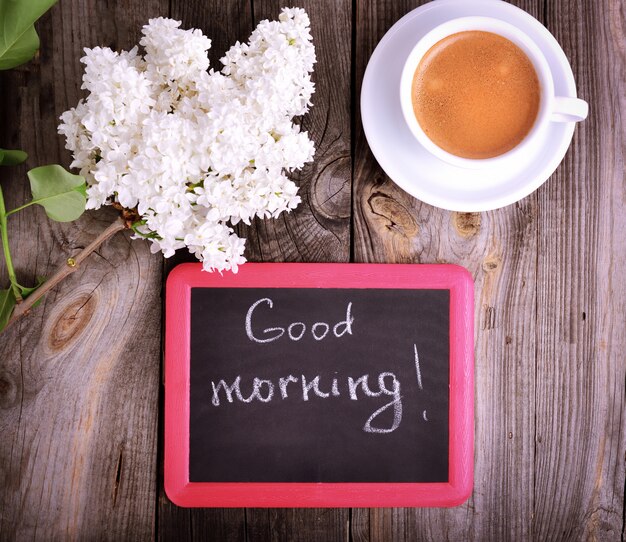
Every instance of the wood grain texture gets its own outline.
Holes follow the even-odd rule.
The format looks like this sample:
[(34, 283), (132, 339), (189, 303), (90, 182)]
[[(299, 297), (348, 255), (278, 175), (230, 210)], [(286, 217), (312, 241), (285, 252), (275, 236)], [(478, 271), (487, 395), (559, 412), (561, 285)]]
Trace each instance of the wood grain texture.
[(537, 330), (535, 522), (535, 537), (542, 540), (618, 540), (623, 533), (623, 514), (626, 449), (625, 402), (624, 398), (626, 331), (623, 315), (626, 298), (626, 213), (625, 139), (626, 133), (626, 23), (623, 2), (610, 0), (605, 2), (557, 1), (547, 3), (546, 23), (562, 45), (572, 65), (579, 92), (590, 104), (590, 117), (577, 128), (572, 146), (564, 162), (551, 180), (538, 191), (538, 220), (539, 232), (537, 278)]
[(260, 542), (268, 540), (280, 542), (316, 542), (347, 541), (349, 529), (349, 509), (291, 509), (271, 509), (267, 510), (253, 509), (247, 509), (248, 532), (247, 540), (251, 542)]
[[(130, 242), (128, 235), (118, 234), (89, 258), (85, 265), (44, 299), (44, 303), (0, 338), (0, 535), (1, 540), (44, 539), (53, 540), (98, 538), (116, 540), (153, 538), (155, 521), (156, 464), (161, 270), (160, 258), (151, 256), (145, 243)], [(53, 8), (38, 25), (42, 46), (38, 60), (2, 75), (2, 145), (21, 147), (29, 153), (28, 168), (53, 162), (69, 163), (69, 156), (56, 132), (58, 115), (78, 102), (82, 71), (79, 62), (84, 45), (132, 46), (138, 38), (141, 20), (161, 10), (158, 0), (139, 4), (65, 1)], [(48, 275), (113, 221), (115, 214), (106, 211), (89, 213), (73, 224), (51, 223), (40, 208), (32, 207), (10, 218), (10, 238), (20, 280), (30, 285), (37, 275)], [(3, 170), (2, 182), (10, 208), (24, 203), (29, 197), (24, 167)], [(3, 267), (0, 276), (4, 286), (7, 278)]]

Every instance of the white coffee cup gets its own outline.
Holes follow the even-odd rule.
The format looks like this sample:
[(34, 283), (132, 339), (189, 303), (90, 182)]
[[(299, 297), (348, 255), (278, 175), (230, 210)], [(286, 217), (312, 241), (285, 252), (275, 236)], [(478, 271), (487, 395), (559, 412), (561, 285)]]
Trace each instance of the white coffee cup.
[[(518, 167), (525, 160), (531, 157), (536, 147), (542, 143), (542, 137), (551, 122), (576, 122), (584, 120), (588, 114), (588, 104), (579, 98), (555, 96), (554, 83), (548, 62), (539, 47), (524, 33), (514, 26), (502, 20), (488, 17), (464, 17), (447, 21), (426, 34), (415, 46), (410, 53), (405, 63), (400, 80), (400, 99), (403, 115), (408, 126), (415, 137), (424, 148), (439, 159), (456, 166), (470, 169)], [(415, 72), (421, 60), (431, 47), (446, 37), (460, 32), (473, 31), (485, 31), (497, 34), (511, 41), (525, 53), (532, 63), (537, 74), (540, 86), (540, 99), (539, 108), (535, 122), (526, 137), (515, 147), (509, 151), (495, 157), (483, 159), (470, 159), (457, 156), (446, 151), (434, 143), (425, 133), (420, 126), (415, 115), (412, 100), (412, 85)]]

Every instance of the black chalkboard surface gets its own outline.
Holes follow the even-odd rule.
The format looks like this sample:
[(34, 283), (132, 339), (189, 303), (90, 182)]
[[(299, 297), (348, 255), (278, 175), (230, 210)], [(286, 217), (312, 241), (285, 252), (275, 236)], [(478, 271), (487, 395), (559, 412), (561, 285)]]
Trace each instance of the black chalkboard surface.
[(443, 482), (448, 480), (449, 301), (449, 290), (264, 288), (192, 288), (191, 297), (190, 481), (273, 482)]
[(204, 273), (200, 264), (183, 264), (170, 273), (166, 284), (164, 486), (169, 499), (181, 506), (288, 506), (452, 506), (463, 502), (471, 493), (473, 481), (473, 281), (465, 269), (451, 265), (311, 264), (245, 264), (237, 274)]

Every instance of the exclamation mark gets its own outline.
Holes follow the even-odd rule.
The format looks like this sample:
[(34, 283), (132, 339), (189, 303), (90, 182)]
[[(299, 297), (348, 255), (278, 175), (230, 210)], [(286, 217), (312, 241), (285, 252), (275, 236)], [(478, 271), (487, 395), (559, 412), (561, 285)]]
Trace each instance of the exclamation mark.
[[(422, 381), (419, 361), (419, 357), (417, 349), (416, 344), (414, 344), (414, 350), (415, 366), (418, 386), (420, 390), (423, 390), (423, 386)], [(428, 422), (426, 411), (425, 409), (422, 414), (424, 420)]]

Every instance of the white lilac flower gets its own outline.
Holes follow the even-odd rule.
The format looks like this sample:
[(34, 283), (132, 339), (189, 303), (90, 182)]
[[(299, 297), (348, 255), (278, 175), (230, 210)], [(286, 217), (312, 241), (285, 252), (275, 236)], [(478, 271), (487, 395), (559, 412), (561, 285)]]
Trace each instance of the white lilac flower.
[(136, 48), (118, 53), (106, 48), (85, 49), (83, 86), (89, 93), (77, 106), (62, 114), (59, 129), (73, 155), (72, 165), (88, 180), (88, 209), (114, 203), (137, 210), (142, 219), (135, 225), (136, 237), (149, 238), (154, 252), (162, 251), (166, 258), (185, 246), (203, 262), (204, 270), (235, 270), (242, 264), (245, 240), (238, 237), (231, 226), (241, 221), (247, 224), (256, 216), (268, 219), (295, 208), (300, 202), (296, 185), (285, 175), (312, 160), (315, 148), (307, 133), (294, 124), (292, 118), (307, 113), (314, 88), (311, 78), (315, 57), (307, 14), (302, 8), (283, 9), (277, 21), (261, 21), (246, 44), (237, 43), (222, 57), (222, 72), (208, 71), (210, 40), (199, 30), (181, 30), (180, 22), (162, 18), (152, 19), (143, 28), (143, 58)]

